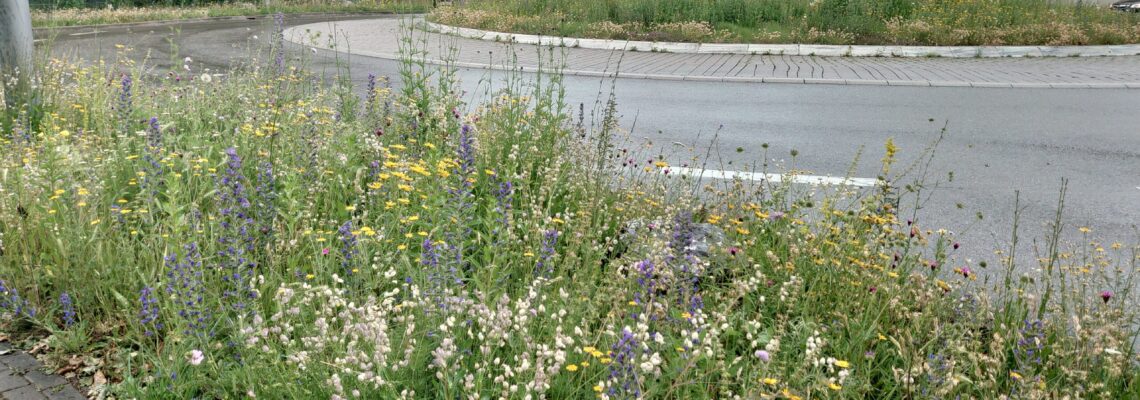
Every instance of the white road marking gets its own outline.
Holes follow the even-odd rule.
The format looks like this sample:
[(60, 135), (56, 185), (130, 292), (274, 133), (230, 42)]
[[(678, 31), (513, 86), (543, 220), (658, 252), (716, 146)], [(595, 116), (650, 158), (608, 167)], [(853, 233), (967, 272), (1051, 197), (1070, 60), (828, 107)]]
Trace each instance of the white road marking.
[(86, 32), (82, 32), (70, 34), (69, 36), (79, 36), (90, 35), (94, 34), (105, 33), (105, 31), (101, 31), (93, 30), (95, 31)]
[(873, 187), (878, 184), (878, 179), (874, 178), (838, 177), (814, 175), (787, 175), (740, 171), (730, 171), (706, 169), (699, 169), (680, 167), (670, 167), (665, 169), (674, 174), (684, 175), (702, 178), (722, 179), (729, 180), (738, 178), (743, 180), (760, 181), (767, 181), (773, 183), (780, 183), (787, 180), (793, 183), (816, 185), (841, 185), (857, 187)]

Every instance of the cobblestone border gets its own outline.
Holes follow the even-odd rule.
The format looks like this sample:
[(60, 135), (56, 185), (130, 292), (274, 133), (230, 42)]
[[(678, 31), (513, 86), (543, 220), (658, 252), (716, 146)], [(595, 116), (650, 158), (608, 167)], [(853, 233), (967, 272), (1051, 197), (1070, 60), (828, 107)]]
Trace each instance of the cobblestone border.
[(0, 398), (7, 400), (82, 400), (87, 398), (61, 376), (43, 372), (43, 366), (34, 357), (24, 352), (12, 348), (9, 343), (0, 343)]
[(1140, 55), (1140, 44), (1091, 46), (886, 46), (840, 45), (776, 44), (739, 44), (662, 42), (592, 39), (520, 34), (489, 31), (445, 25), (424, 21), (424, 26), (430, 31), (473, 39), (535, 45), (572, 47), (590, 49), (679, 53), (734, 54), (845, 57), (932, 57), (969, 58), (1128, 56)]

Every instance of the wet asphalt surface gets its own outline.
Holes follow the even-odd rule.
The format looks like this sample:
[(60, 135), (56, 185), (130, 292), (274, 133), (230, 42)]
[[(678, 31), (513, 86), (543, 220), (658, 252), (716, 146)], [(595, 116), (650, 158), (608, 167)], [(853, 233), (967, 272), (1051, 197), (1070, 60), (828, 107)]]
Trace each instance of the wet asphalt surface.
[[(974, 260), (994, 258), (993, 249), (1009, 247), (1013, 222), (1015, 193), (1021, 193), (1021, 254), (1031, 256), (1035, 239), (1040, 247), (1053, 217), (1062, 179), (1068, 179), (1068, 195), (1065, 202), (1066, 241), (1077, 246), (1085, 242), (1076, 227), (1090, 227), (1102, 242), (1140, 243), (1140, 89), (1029, 89), (890, 87), (692, 82), (565, 77), (566, 101), (576, 110), (583, 103), (588, 115), (613, 87), (624, 126), (637, 138), (646, 138), (675, 165), (686, 162), (689, 153), (681, 148), (697, 148), (702, 156), (712, 146), (709, 169), (744, 170), (764, 162), (762, 143), (767, 143), (768, 163), (792, 166), (791, 150), (798, 151), (793, 167), (818, 175), (877, 177), (884, 142), (891, 137), (900, 148), (898, 168), (921, 159), (922, 152), (947, 129), (929, 164), (923, 200), (917, 214), (923, 226), (958, 232), (962, 247), (957, 256)], [(185, 57), (191, 57), (196, 74), (204, 68), (223, 73), (229, 67), (250, 62), (251, 54), (263, 59), (273, 30), (271, 17), (179, 23), (38, 31), (36, 37), (51, 47), (53, 56), (114, 60), (120, 43), (132, 49), (134, 59), (146, 58), (156, 73), (180, 69)], [(360, 87), (369, 73), (397, 78), (398, 62), (292, 46), (294, 62), (330, 76), (346, 70)], [(458, 70), (470, 105), (501, 84), (506, 72), (475, 69)], [(290, 16), (287, 26), (326, 21), (328, 16)], [(900, 185), (921, 177), (917, 172), (899, 180)], [(335, 18), (378, 18), (373, 15)]]

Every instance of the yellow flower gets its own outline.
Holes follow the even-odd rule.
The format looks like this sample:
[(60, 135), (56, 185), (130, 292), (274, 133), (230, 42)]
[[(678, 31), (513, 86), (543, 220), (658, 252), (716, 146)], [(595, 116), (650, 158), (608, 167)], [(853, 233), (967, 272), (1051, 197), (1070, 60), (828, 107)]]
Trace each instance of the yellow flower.
[(670, 165), (666, 162), (662, 161), (658, 161), (654, 163), (655, 166), (659, 168), (665, 168), (669, 166)]
[(850, 363), (848, 361), (844, 360), (837, 360), (833, 363), (837, 366), (841, 368), (845, 368), (845, 369), (850, 367)]
[(578, 366), (574, 364), (571, 364), (566, 366), (566, 370), (572, 372), (574, 372), (578, 370)]
[(769, 385), (773, 385), (773, 386), (779, 383), (779, 380), (774, 378), (764, 378), (761, 380), (764, 384)]
[(594, 391), (599, 393), (603, 391), (604, 388), (600, 385), (595, 385), (593, 388)]
[(602, 364), (608, 364), (612, 362), (612, 359), (607, 357), (603, 357), (598, 361)]
[(839, 385), (833, 382), (829, 382), (828, 385), (828, 387), (832, 390), (837, 391), (842, 389), (842, 386)]
[(556, 224), (564, 224), (565, 222), (565, 221), (559, 218), (552, 218), (552, 220), (551, 221)]
[(1015, 380), (1019, 380), (1022, 379), (1022, 375), (1019, 374), (1019, 373), (1012, 371), (1010, 373), (1010, 377)]
[(311, 280), (315, 278), (315, 275), (313, 274), (307, 274), (306, 277), (307, 280)]
[(398, 251), (399, 250), (404, 250), (408, 247), (406, 245), (402, 244), (401, 244), (397, 246)]
[(1091, 229), (1087, 227), (1080, 227), (1079, 230), (1082, 233), (1090, 233), (1091, 231)]
[(102, 221), (99, 219), (97, 219), (90, 222), (90, 225), (96, 225), (100, 223)]
[(496, 172), (492, 170), (488, 169), (484, 171), (486, 175), (493, 176), (497, 175), (496, 174)]
[(348, 205), (350, 206), (345, 206), (345, 211), (347, 211), (351, 212), (356, 210), (356, 207), (353, 205)]

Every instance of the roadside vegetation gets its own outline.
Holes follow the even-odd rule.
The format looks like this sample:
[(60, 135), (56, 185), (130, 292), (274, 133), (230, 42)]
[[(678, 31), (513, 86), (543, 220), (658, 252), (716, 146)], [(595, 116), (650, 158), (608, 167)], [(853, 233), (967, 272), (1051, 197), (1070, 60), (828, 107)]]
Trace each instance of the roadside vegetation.
[(726, 1), (676, 0), (547, 1), (543, 0), (471, 0), (456, 6), (435, 8), (429, 18), (440, 23), (502, 32), (610, 39), (717, 43), (722, 42), (905, 45), (1085, 45), (1140, 43), (1140, 14), (1114, 12), (1103, 6), (1085, 4), (1078, 7), (1074, 1), (1024, 0), (733, 0)]
[(1003, 252), (988, 261), (964, 259), (953, 235), (900, 212), (922, 192), (922, 162), (899, 163), (901, 154), (924, 155), (925, 149), (897, 149), (889, 140), (880, 151), (882, 183), (870, 191), (838, 188), (813, 194), (787, 184), (692, 180), (672, 172), (674, 166), (617, 126), (614, 101), (581, 109), (563, 104), (557, 76), (514, 77), (476, 104), (464, 104), (450, 70), (424, 64), (413, 39), (405, 39), (398, 88), (377, 77), (360, 88), (310, 75), (276, 43), (267, 62), (215, 77), (191, 64), (158, 77), (129, 62), (84, 65), (50, 62), (40, 70), (38, 103), (3, 109), (0, 170), (0, 337), (37, 352), (54, 369), (100, 393), (125, 398), (755, 398), (1127, 398), (1140, 396), (1133, 286), (1140, 246), (1096, 241), (1096, 233), (1080, 227), (1086, 242), (1067, 247), (1055, 239), (1070, 228), (1059, 218), (1032, 265), (1014, 265), (1022, 256)]
[(181, 20), (217, 17), (267, 15), (278, 13), (289, 14), (312, 13), (420, 13), (428, 11), (432, 4), (431, 0), (371, 0), (349, 1), (315, 0), (285, 0), (238, 2), (229, 2), (194, 0), (173, 1), (146, 0), (142, 1), (109, 1), (94, 3), (79, 1), (33, 2), (32, 18), (33, 26), (38, 28), (174, 20)]

